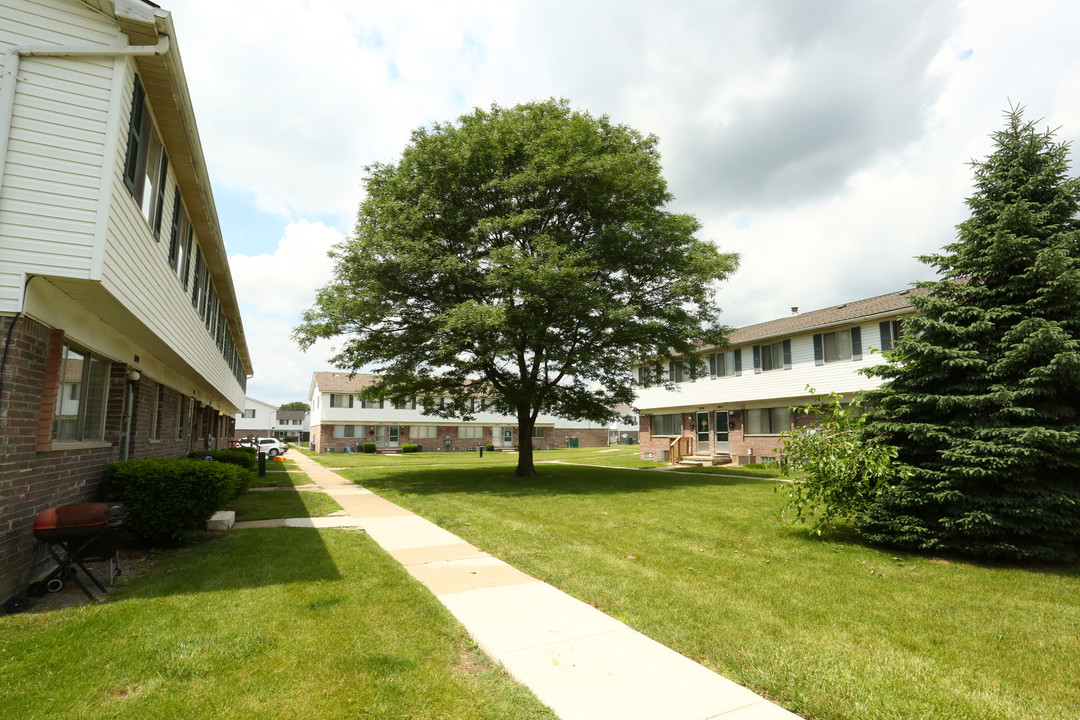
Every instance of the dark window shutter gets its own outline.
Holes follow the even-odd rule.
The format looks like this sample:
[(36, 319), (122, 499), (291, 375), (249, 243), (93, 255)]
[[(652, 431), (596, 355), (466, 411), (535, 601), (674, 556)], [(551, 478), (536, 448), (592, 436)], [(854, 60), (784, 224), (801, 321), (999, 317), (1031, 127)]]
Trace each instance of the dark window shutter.
[(735, 349), (734, 352), (734, 367), (736, 376), (741, 376), (742, 369), (741, 356), (741, 349)]
[(791, 358), (791, 341), (785, 338), (782, 342), (782, 348), (784, 369), (787, 370), (791, 369), (792, 365)]
[(138, 172), (138, 161), (142, 138), (145, 95), (140, 79), (135, 77), (131, 112), (129, 123), (128, 142), (124, 170), (124, 183), (134, 195)]
[(160, 152), (160, 171), (156, 190), (157, 194), (155, 203), (153, 232), (156, 240), (160, 242), (160, 236), (162, 223), (163, 207), (167, 177), (168, 158), (163, 149)]
[(675, 363), (670, 361), (669, 360), (668, 367), (669, 382), (675, 382), (676, 376)]
[(354, 407), (354, 396), (350, 394), (348, 397), (349, 398), (348, 405), (349, 409)]
[(823, 365), (824, 361), (823, 338), (822, 334), (813, 334), (813, 341), (815, 365)]
[(856, 326), (851, 328), (850, 333), (852, 357), (853, 360), (861, 360), (862, 356), (861, 327)]
[(893, 338), (892, 337), (892, 323), (888, 321), (879, 323), (880, 336), (881, 340), (881, 348), (883, 352), (891, 350)]
[(753, 347), (753, 364), (755, 373), (762, 373), (761, 364), (761, 348), (758, 344)]
[(171, 230), (169, 256), (169, 263), (175, 271), (178, 259), (178, 255), (180, 243), (180, 233), (183, 215), (183, 209), (179, 187), (174, 190), (174, 211)]
[(717, 376), (717, 354), (709, 354), (709, 370), (711, 379)]

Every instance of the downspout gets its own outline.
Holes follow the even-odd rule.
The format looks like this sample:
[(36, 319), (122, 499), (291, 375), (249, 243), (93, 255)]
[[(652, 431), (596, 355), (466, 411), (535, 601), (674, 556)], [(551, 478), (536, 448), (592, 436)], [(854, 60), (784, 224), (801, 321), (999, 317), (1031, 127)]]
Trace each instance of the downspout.
[(148, 46), (89, 46), (85, 47), (67, 46), (23, 46), (13, 48), (6, 53), (3, 69), (3, 83), (0, 87), (0, 192), (3, 188), (7, 153), (14, 107), (20, 62), (22, 57), (116, 57), (159, 56), (167, 53), (170, 46), (169, 37), (162, 35), (156, 45)]

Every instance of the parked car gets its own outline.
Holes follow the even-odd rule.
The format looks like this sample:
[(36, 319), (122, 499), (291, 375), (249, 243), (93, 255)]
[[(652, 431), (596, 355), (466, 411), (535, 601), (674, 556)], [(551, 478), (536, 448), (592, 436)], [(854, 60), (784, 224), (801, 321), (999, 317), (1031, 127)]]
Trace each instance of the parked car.
[(253, 444), (249, 439), (243, 439), (233, 443), (234, 448), (245, 447), (255, 447), (261, 451), (266, 452), (268, 456), (272, 458), (287, 452), (288, 448), (286, 444), (275, 438), (256, 438)]

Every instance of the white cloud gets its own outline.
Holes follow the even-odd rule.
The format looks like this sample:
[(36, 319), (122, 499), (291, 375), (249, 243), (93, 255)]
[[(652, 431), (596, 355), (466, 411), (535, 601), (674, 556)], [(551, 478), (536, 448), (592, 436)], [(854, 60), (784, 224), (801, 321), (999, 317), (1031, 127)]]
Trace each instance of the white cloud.
[[(294, 224), (267, 254), (234, 258), (234, 272), (258, 375), (252, 384), (268, 394), (323, 366), (327, 354), (289, 355), (287, 333), (329, 274), (318, 255), (331, 240), (332, 229), (302, 222), (317, 219), (345, 229), (357, 210), (365, 164), (394, 161), (416, 127), (453, 120), (471, 108), (561, 95), (589, 111), (658, 135), (675, 208), (703, 220), (703, 235), (743, 254), (742, 267), (723, 288), (724, 323), (747, 324), (785, 315), (792, 304), (810, 309), (895, 290), (931, 273), (911, 256), (934, 253), (953, 238), (972, 184), (968, 161), (985, 156), (1010, 100), (1028, 106), (1028, 116), (1062, 128), (1060, 140), (1080, 138), (1080, 63), (1074, 50), (1080, 7), (1068, 0), (1032, 0), (1021, 11), (1009, 0), (912, 0), (902, 3), (704, 0), (662, 4), (645, 0), (589, 0), (357, 3), (340, 0), (177, 0), (171, 4), (212, 179), (215, 184)], [(283, 320), (271, 335), (266, 313)]]

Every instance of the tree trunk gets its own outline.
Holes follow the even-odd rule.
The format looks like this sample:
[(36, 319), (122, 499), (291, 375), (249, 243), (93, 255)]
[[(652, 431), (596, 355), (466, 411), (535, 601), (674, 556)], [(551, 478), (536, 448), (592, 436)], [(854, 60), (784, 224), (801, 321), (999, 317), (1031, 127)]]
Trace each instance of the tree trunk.
[(518, 413), (519, 438), (518, 445), (518, 464), (512, 475), (514, 477), (533, 477), (537, 475), (533, 460), (533, 430), (534, 422), (530, 409), (519, 408)]

